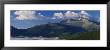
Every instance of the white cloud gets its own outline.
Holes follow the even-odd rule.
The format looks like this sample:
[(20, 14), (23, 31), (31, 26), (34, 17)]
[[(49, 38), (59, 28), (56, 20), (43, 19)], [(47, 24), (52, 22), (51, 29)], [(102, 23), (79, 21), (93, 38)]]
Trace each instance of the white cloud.
[(35, 11), (23, 10), (19, 10), (21, 11), (16, 11), (15, 14), (16, 16), (17, 14), (16, 19), (19, 20), (30, 20), (38, 18), (37, 16), (36, 18)]
[(90, 16), (86, 11), (81, 11), (80, 13), (80, 17), (87, 19), (89, 19), (89, 15)]
[(68, 11), (65, 13), (65, 17), (68, 18), (74, 18), (78, 17), (78, 13), (72, 12), (73, 11)]
[(78, 17), (78, 13), (72, 12), (72, 13), (74, 17)]
[(53, 19), (58, 18), (63, 18), (64, 17), (63, 13), (54, 13), (54, 15)]
[(79, 13), (86, 15), (88, 15), (89, 17), (89, 15), (86, 11), (82, 11)]
[(54, 19), (60, 19), (58, 18), (63, 19), (67, 18), (65, 19), (70, 18), (75, 18), (79, 17), (78, 13), (72, 12), (73, 11), (68, 11), (63, 14), (64, 13), (54, 13), (54, 17), (51, 18)]

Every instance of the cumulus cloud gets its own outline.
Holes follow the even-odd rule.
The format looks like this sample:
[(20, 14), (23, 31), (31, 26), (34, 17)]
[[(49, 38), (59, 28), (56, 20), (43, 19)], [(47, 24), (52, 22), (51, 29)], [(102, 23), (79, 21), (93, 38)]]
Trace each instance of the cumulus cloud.
[(20, 11), (16, 11), (15, 14), (16, 16), (17, 14), (16, 19), (19, 20), (29, 20), (36, 19), (37, 18), (35, 14), (35, 11), (31, 11), (25, 10), (22, 11), (21, 9)]
[(81, 15), (82, 14), (90, 16), (89, 15), (86, 11), (81, 11)]
[(64, 13), (54, 13), (54, 17), (51, 18), (54, 19), (60, 19), (58, 18), (62, 19), (66, 19), (71, 18), (69, 19), (74, 18), (80, 17), (77, 15), (79, 14), (71, 11), (68, 11)]
[(78, 13), (72, 12), (73, 11), (68, 11), (65, 13), (65, 17), (68, 18), (74, 18), (78, 17)]
[[(40, 13), (37, 14), (37, 16), (35, 11), (30, 11), (32, 10), (28, 11), (30, 10), (22, 10), (24, 11), (20, 10), (20, 11), (16, 11), (15, 13), (17, 21), (18, 20), (26, 20), (39, 19), (49, 19), (51, 18), (50, 17), (46, 17)], [(74, 19), (78, 19), (80, 17), (88, 19), (89, 17), (88, 18), (89, 14), (85, 11), (81, 11), (80, 14), (72, 11), (66, 11), (65, 13), (61, 12), (54, 13), (52, 18), (50, 19)]]
[(53, 17), (50, 19), (78, 19), (79, 20), (83, 18), (84, 19), (89, 19), (90, 17), (88, 16), (90, 16), (86, 11), (82, 11), (78, 13), (71, 11), (67, 11), (64, 13), (60, 13), (62, 12), (56, 13), (54, 13)]
[(54, 17), (51, 19), (63, 18), (64, 17), (63, 13), (54, 13)]
[(80, 17), (87, 19), (89, 19), (88, 15), (89, 17), (90, 15), (85, 11), (81, 11), (80, 13)]

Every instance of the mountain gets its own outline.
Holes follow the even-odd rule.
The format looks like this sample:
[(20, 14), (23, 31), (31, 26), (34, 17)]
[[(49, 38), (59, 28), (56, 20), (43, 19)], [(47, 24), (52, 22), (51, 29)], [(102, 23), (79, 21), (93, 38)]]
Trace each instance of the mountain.
[(12, 37), (21, 36), (30, 36), (31, 34), (26, 30), (28, 29), (18, 29), (12, 26), (11, 27), (11, 35)]
[(100, 27), (100, 22), (95, 21), (88, 19), (80, 17), (77, 19), (66, 19), (61, 21), (61, 23), (68, 25), (81, 27), (89, 31), (99, 31)]
[(21, 36), (19, 35), (26, 36), (37, 36), (50, 37), (55, 37), (61, 35), (63, 33), (74, 33), (83, 32), (86, 30), (80, 27), (67, 25), (62, 24), (58, 23), (50, 23), (48, 24), (47, 24), (36, 26), (26, 29), (21, 29), (13, 28), (15, 27), (11, 26), (11, 31), (12, 29), (11, 34), (13, 36)]

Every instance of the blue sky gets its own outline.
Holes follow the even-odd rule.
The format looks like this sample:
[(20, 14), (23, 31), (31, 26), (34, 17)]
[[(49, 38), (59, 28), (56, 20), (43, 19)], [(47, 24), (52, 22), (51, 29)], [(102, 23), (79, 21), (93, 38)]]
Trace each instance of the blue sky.
[[(54, 14), (57, 13), (62, 13), (63, 15), (68, 11), (74, 12), (78, 14), (79, 12), (80, 14), (81, 10), (33, 10), (24, 12), (23, 13), (21, 9), (21, 12), (16, 10), (12, 10), (9, 12), (11, 12), (10, 16), (11, 20), (11, 26), (13, 26), (20, 29), (26, 29), (36, 25), (44, 24), (50, 21), (51, 22), (59, 22), (59, 20), (52, 19), (50, 18), (54, 17)], [(90, 19), (95, 20), (96, 20), (97, 22), (98, 18), (100, 18), (100, 11), (98, 10), (83, 10), (90, 15), (89, 17)], [(35, 16), (36, 19), (34, 19)], [(15, 12), (16, 12), (16, 13), (15, 14)], [(26, 18), (26, 16), (27, 16), (27, 17)], [(28, 18), (28, 16), (29, 16), (29, 17)]]

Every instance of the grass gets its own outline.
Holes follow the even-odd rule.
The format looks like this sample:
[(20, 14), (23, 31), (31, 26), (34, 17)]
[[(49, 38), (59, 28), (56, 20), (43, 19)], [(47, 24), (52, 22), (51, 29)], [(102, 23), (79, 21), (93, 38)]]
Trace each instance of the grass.
[(68, 33), (63, 33), (60, 37), (66, 40), (100, 40), (100, 32), (96, 31), (98, 32), (86, 32), (76, 33), (74, 34), (70, 33), (66, 32)]

